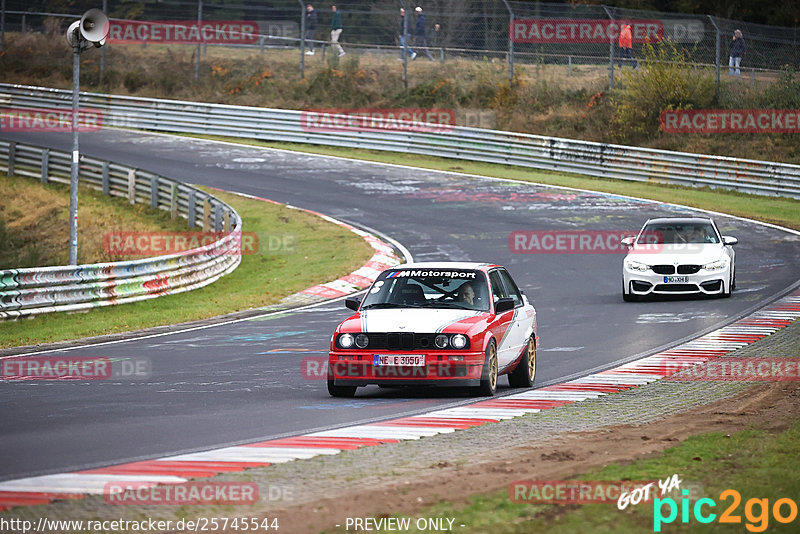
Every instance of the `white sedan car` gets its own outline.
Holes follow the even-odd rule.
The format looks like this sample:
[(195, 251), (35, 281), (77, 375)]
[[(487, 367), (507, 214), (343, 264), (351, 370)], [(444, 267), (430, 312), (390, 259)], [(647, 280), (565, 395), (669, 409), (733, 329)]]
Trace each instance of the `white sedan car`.
[(735, 286), (735, 253), (732, 247), (739, 242), (735, 237), (722, 236), (713, 220), (702, 217), (667, 217), (648, 220), (637, 236), (623, 239), (622, 243), (629, 248), (623, 263), (623, 300), (630, 302), (649, 295), (685, 295), (696, 294), (729, 297)]

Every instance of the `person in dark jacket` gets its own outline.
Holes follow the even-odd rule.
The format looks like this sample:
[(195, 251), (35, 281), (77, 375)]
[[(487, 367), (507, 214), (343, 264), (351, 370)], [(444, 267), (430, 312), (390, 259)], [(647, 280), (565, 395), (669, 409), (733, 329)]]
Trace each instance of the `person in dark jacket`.
[(312, 4), (308, 4), (306, 7), (307, 12), (305, 16), (306, 17), (305, 26), (305, 39), (309, 49), (306, 53), (306, 55), (314, 55), (314, 35), (316, 31), (318, 23), (318, 15)]
[(729, 75), (734, 76), (732, 75), (741, 76), (740, 68), (741, 60), (745, 52), (745, 42), (742, 33), (739, 29), (736, 29), (733, 36), (730, 47), (729, 68)]
[(426, 56), (431, 60), (434, 59), (428, 49), (426, 21), (425, 16), (421, 7), (417, 6), (415, 9), (417, 16), (414, 33), (415, 37), (414, 42), (415, 46), (422, 47)]
[(408, 31), (408, 27), (406, 23), (406, 16), (404, 8), (400, 8), (400, 26), (399, 41), (400, 47), (406, 50), (412, 60), (416, 58), (416, 52), (408, 46), (408, 39), (409, 35)]
[(340, 12), (338, 12), (336, 5), (332, 5), (331, 38), (334, 47), (338, 48), (338, 53), (339, 57), (345, 56), (345, 52), (338, 41), (343, 30), (342, 17)]

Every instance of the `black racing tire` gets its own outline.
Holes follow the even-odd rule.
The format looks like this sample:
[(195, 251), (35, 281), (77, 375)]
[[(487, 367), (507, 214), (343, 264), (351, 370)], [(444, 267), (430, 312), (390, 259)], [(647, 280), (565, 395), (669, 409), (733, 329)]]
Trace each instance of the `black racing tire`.
[(627, 293), (625, 290), (624, 280), (623, 279), (622, 295), (623, 301), (626, 302), (635, 302), (639, 300), (638, 296), (631, 293)]
[(480, 385), (471, 389), (471, 393), (475, 396), (487, 397), (494, 396), (496, 392), (499, 369), (497, 357), (497, 348), (494, 340), (491, 340), (485, 351), (485, 356)]
[(334, 397), (347, 398), (353, 398), (355, 395), (358, 386), (338, 386), (334, 385), (334, 380), (330, 378), (327, 381), (327, 386), (329, 394)]
[(534, 338), (531, 336), (528, 341), (518, 364), (516, 368), (508, 375), (509, 385), (516, 388), (524, 388), (531, 387), (535, 379), (536, 369), (536, 347)]
[(729, 280), (729, 284), (728, 289), (729, 290), (725, 291), (724, 281), (722, 284), (722, 290), (721, 297), (724, 298), (730, 298), (732, 293), (734, 281), (733, 282), (733, 278), (732, 274)]

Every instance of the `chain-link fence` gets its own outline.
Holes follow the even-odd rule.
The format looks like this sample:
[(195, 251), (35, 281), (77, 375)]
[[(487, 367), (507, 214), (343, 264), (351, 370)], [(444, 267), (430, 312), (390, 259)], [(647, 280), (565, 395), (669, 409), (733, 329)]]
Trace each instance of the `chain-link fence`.
[[(436, 61), (463, 58), (509, 62), (512, 77), (514, 64), (547, 64), (608, 66), (609, 84), (614, 85), (614, 69), (627, 62), (632, 66), (642, 60), (644, 43), (669, 39), (693, 62), (727, 73), (730, 55), (739, 55), (732, 38), (735, 30), (741, 31), (745, 45), (740, 62), (740, 75), (755, 77), (760, 73), (800, 67), (800, 37), (798, 28), (767, 26), (707, 16), (666, 13), (570, 3), (518, 2), (502, 0), (426, 0), (418, 5), (410, 0), (347, 0), (336, 4), (343, 28), (339, 40), (345, 51), (403, 60), (403, 70), (409, 60), (427, 59)], [(333, 13), (330, 2), (316, 4), (301, 0), (277, 0), (269, 2), (214, 0), (102, 0), (104, 10), (112, 20), (111, 46), (118, 42), (155, 43), (197, 43), (198, 62), (209, 46), (251, 48), (266, 52), (272, 49), (297, 49), (298, 75), (303, 77), (306, 63), (324, 61), (331, 48)], [(5, 48), (5, 32), (43, 32), (46, 17), (75, 18), (89, 7), (98, 7), (99, 0), (75, 3), (70, 14), (53, 8), (65, 4), (48, 0), (2, 0), (2, 44)], [(127, 21), (159, 21), (160, 26), (206, 24), (211, 30), (197, 32), (198, 39), (168, 37), (169, 31), (135, 31), (139, 27)], [(619, 29), (628, 23), (632, 30), (631, 58), (620, 58)], [(247, 31), (235, 24), (247, 22)], [(406, 10), (404, 26), (401, 9)]]

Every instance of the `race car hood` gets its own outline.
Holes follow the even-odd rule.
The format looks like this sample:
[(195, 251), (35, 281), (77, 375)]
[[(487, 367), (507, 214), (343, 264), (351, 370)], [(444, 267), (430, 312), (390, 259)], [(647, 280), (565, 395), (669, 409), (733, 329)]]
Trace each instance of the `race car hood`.
[[(366, 310), (360, 313), (360, 330), (367, 333), (390, 332), (432, 333), (437, 332), (460, 321), (474, 322), (475, 318), (488, 313), (479, 311), (454, 309), (429, 309), (406, 308), (402, 309), (384, 309)], [(468, 329), (469, 325), (464, 323), (464, 332)]]
[(681, 245), (659, 245), (649, 249), (646, 245), (633, 247), (625, 258), (648, 265), (670, 265), (687, 264), (704, 265), (726, 257), (724, 244), (683, 244)]

